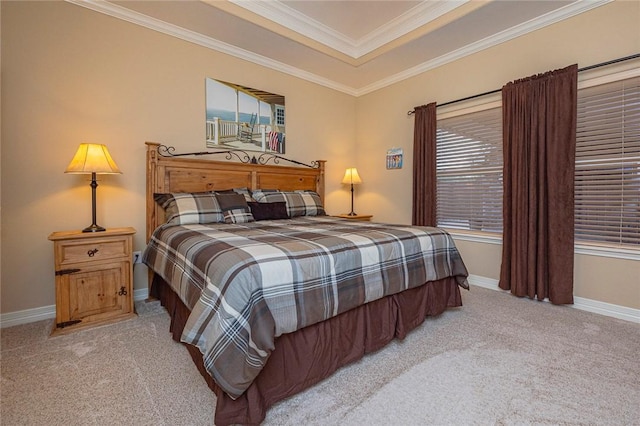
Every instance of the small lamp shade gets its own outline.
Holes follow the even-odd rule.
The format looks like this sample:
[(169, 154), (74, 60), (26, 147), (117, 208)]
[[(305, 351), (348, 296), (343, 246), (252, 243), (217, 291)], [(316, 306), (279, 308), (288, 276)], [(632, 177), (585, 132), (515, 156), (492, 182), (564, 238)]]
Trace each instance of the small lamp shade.
[(81, 143), (73, 158), (64, 173), (79, 173), (116, 174), (121, 172), (109, 153), (108, 149), (105, 145), (97, 144)]
[(96, 224), (96, 191), (97, 185), (96, 174), (117, 174), (122, 173), (110, 155), (106, 146), (99, 144), (92, 144), (82, 143), (64, 173), (83, 174), (92, 174), (91, 182), (92, 194), (92, 224), (83, 230), (83, 232), (99, 232), (104, 231), (106, 229)]
[(350, 168), (346, 169), (344, 177), (342, 181), (343, 184), (358, 184), (362, 183), (362, 181), (360, 177), (356, 168)]

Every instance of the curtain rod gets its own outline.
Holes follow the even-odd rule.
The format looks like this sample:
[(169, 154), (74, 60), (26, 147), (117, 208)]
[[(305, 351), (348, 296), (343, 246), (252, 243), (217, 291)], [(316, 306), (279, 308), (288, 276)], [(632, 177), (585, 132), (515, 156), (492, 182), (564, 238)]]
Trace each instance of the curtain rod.
[[(589, 66), (578, 69), (578, 72), (586, 71), (589, 70), (621, 62), (633, 59), (640, 58), (640, 53), (612, 60)], [(438, 104), (437, 107), (441, 107), (464, 101), (496, 93), (502, 90), (501, 88), (482, 93), (451, 101), (442, 104)], [(414, 110), (408, 111), (406, 115), (411, 115), (415, 113), (415, 108)]]

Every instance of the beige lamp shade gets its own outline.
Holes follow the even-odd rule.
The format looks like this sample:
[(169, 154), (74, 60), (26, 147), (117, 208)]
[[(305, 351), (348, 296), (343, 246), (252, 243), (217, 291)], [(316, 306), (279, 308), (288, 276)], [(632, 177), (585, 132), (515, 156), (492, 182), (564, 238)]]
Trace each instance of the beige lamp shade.
[(358, 184), (362, 183), (362, 181), (360, 177), (356, 168), (347, 168), (344, 177), (342, 181), (343, 184)]
[(100, 144), (81, 143), (73, 158), (64, 173), (85, 173), (108, 174), (117, 174), (122, 173), (110, 155), (107, 146)]
[(82, 232), (101, 232), (106, 229), (96, 224), (96, 189), (98, 185), (96, 178), (96, 174), (119, 174), (121, 172), (111, 157), (105, 145), (82, 143), (65, 171), (65, 173), (82, 174), (91, 174), (92, 202), (92, 224), (88, 227), (82, 230)]

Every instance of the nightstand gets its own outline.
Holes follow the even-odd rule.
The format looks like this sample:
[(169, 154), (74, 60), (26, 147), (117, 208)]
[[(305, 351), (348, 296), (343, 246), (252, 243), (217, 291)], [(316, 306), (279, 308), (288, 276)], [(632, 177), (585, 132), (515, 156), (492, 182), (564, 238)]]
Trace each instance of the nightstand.
[(352, 216), (347, 214), (341, 214), (334, 216), (336, 217), (348, 219), (352, 220), (365, 221), (370, 221), (372, 217), (372, 215), (365, 215), (357, 214)]
[(132, 252), (134, 228), (114, 228), (101, 232), (84, 233), (79, 231), (54, 232), (47, 238), (54, 242), (56, 301), (56, 319), (51, 335), (68, 333), (75, 330), (131, 318), (136, 316), (133, 305), (133, 273)]

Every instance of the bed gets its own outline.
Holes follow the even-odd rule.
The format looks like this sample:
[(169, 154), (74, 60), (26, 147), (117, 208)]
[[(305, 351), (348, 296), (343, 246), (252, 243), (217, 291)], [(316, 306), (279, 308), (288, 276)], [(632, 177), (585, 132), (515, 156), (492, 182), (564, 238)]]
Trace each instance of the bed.
[[(467, 271), (451, 237), (444, 230), (337, 219), (324, 214), (324, 161), (286, 166), (280, 164), (281, 157), (250, 158), (247, 154), (227, 153), (228, 159), (235, 155), (242, 162), (209, 160), (172, 154), (172, 149), (147, 141), (147, 245), (143, 258), (150, 271), (150, 295), (159, 299), (171, 316), (171, 330), (174, 340), (184, 343), (200, 372), (216, 395), (215, 424), (260, 424), (270, 406), (319, 382), (341, 367), (385, 346), (395, 338), (402, 338), (428, 316), (441, 314), (447, 308), (462, 306), (460, 288), (467, 288)], [(205, 212), (209, 202), (217, 206)]]

